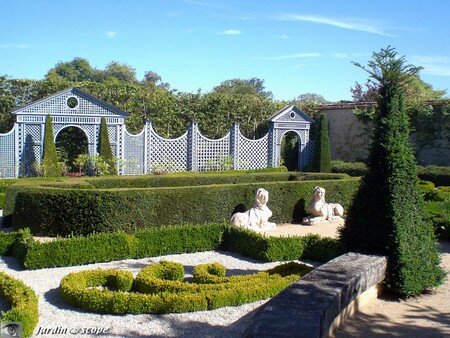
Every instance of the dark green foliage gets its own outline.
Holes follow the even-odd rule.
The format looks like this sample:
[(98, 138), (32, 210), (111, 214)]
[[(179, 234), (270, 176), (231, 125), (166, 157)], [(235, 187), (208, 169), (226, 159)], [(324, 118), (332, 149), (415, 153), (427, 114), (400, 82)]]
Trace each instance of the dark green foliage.
[(385, 284), (402, 295), (415, 295), (440, 284), (444, 274), (439, 265), (440, 261), (437, 249), (437, 244), (431, 224), (427, 222), (422, 195), (419, 190), (415, 160), (409, 140), (409, 125), (403, 102), (402, 86), (417, 69), (404, 64), (404, 58), (399, 58), (393, 49), (388, 48), (374, 54), (375, 61), (370, 62), (368, 71), (379, 84), (379, 94), (377, 122), (368, 160), (368, 172), (363, 178), (353, 203), (348, 210), (346, 224), (339, 234), (346, 250), (385, 255), (388, 257), (388, 270)]
[(187, 223), (200, 224), (208, 222), (228, 222), (235, 208), (243, 205), (248, 209), (253, 203), (255, 191), (261, 187), (270, 192), (268, 207), (273, 211), (273, 221), (280, 223), (299, 221), (306, 215), (305, 208), (309, 202), (312, 189), (318, 185), (323, 186), (329, 193), (328, 198), (341, 204), (346, 208), (349, 204), (359, 184), (359, 179), (344, 179), (340, 180), (275, 182), (264, 182), (248, 184), (231, 184), (167, 188), (94, 190), (90, 189), (67, 189), (14, 186), (16, 197), (8, 209), (13, 209), (13, 224), (19, 228), (29, 227), (34, 235), (59, 235), (66, 236), (71, 234), (84, 235), (95, 232), (110, 232), (121, 230), (132, 232), (138, 229), (163, 224), (180, 224)]
[(234, 184), (245, 183), (268, 182), (308, 180), (322, 180), (346, 178), (349, 176), (345, 174), (319, 173), (286, 172), (250, 173), (245, 174), (233, 173), (214, 173), (183, 173), (167, 175), (153, 175), (131, 176), (105, 177), (99, 177), (86, 179), (86, 181), (96, 188), (102, 189), (123, 188), (142, 188), (165, 187), (192, 186), (218, 184)]
[(75, 163), (76, 158), (81, 154), (88, 154), (88, 140), (86, 135), (80, 128), (76, 127), (67, 127), (60, 131), (56, 139), (56, 146), (60, 156), (63, 156), (65, 162), (68, 168), (68, 171), (73, 172), (80, 170)]
[(429, 181), (433, 182), (437, 186), (450, 186), (450, 167), (434, 166), (428, 166), (424, 167), (418, 167), (418, 175), (421, 180)]
[(65, 239), (61, 238), (51, 242), (42, 243), (29, 239), (16, 255), (26, 269), (37, 269), (53, 267), (71, 266), (125, 259), (149, 257), (169, 254), (194, 252), (218, 249), (225, 226), (218, 224), (205, 224), (200, 226), (186, 225), (174, 227), (163, 227), (141, 230), (132, 235), (123, 233), (95, 234), (84, 237), (76, 237)]
[(344, 253), (344, 249), (340, 241), (334, 238), (328, 237), (321, 237), (318, 235), (313, 234), (309, 234), (303, 238), (304, 244), (304, 251), (301, 259), (308, 259), (321, 262), (326, 262)]
[(434, 227), (436, 235), (440, 238), (445, 239), (450, 239), (450, 191), (449, 187), (442, 187), (436, 188), (432, 182), (426, 181), (420, 181), (419, 187), (424, 194), (425, 206), (428, 216)]
[(13, 246), (15, 243), (18, 237), (16, 232), (0, 232), (0, 256), (8, 255), (11, 254)]
[(317, 128), (317, 135), (315, 139), (313, 159), (312, 162), (312, 171), (319, 172), (331, 172), (331, 158), (330, 143), (327, 128), (327, 123), (324, 114), (321, 113)]
[[(178, 263), (170, 262), (162, 262), (143, 268), (139, 273), (134, 282), (134, 288), (136, 292), (127, 292), (131, 274), (121, 270), (88, 270), (69, 274), (62, 279), (60, 286), (60, 291), (63, 299), (74, 306), (80, 307), (88, 311), (103, 313), (124, 314), (186, 312), (190, 311), (209, 310), (225, 306), (236, 306), (246, 303), (274, 296), (290, 284), (311, 270), (311, 268), (297, 263), (285, 264), (269, 271), (251, 275), (224, 277), (214, 276), (222, 280), (215, 283), (206, 283), (184, 282), (180, 273), (184, 273), (184, 267)], [(97, 286), (121, 290), (117, 292), (108, 289), (98, 290)], [(116, 287), (120, 284), (125, 284), (123, 288)], [(119, 279), (124, 281), (127, 283), (120, 283)]]
[(0, 272), (0, 297), (6, 299), (11, 304), (11, 308), (7, 311), (2, 312), (0, 315), (0, 319), (4, 322), (20, 322), (22, 325), (22, 333), (23, 337), (31, 337), (38, 322), (38, 298), (34, 291), (23, 283), (23, 282), (10, 276), (3, 272)]
[(361, 162), (355, 162), (335, 161), (331, 161), (331, 168), (333, 173), (345, 173), (351, 176), (363, 176), (367, 171), (367, 167), (365, 163)]
[(114, 156), (112, 152), (111, 146), (108, 133), (108, 130), (105, 117), (101, 118), (100, 132), (100, 136), (98, 146), (98, 152), (101, 158), (109, 165), (108, 169), (106, 173), (108, 175), (117, 175), (116, 162)]
[(290, 171), (295, 171), (299, 169), (298, 164), (299, 137), (296, 133), (292, 132), (287, 132), (284, 136), (282, 140), (281, 147), (281, 157), (284, 164), (288, 169)]
[(57, 177), (62, 175), (61, 171), (61, 167), (59, 163), (58, 164), (58, 159), (57, 152), (54, 140), (53, 133), (52, 123), (50, 115), (47, 115), (45, 122), (44, 140), (43, 159), (42, 165), (43, 167), (43, 175), (47, 177)]
[(0, 209), (4, 209), (3, 208), (5, 204), (6, 193), (0, 193)]

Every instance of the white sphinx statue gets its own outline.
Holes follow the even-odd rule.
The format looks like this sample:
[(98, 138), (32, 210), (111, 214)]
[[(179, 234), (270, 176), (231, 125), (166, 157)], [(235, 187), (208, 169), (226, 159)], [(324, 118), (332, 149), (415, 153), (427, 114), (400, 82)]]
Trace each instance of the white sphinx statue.
[(248, 228), (256, 231), (263, 230), (271, 229), (276, 227), (276, 223), (268, 222), (268, 219), (272, 216), (272, 212), (266, 205), (268, 201), (269, 197), (268, 191), (260, 187), (255, 194), (255, 199), (253, 208), (241, 213), (235, 213), (232, 217), (230, 221), (232, 225), (240, 227)]
[(313, 190), (310, 203), (308, 208), (308, 212), (312, 216), (304, 217), (302, 224), (313, 224), (327, 221), (331, 222), (338, 221), (343, 221), (342, 217), (344, 213), (344, 209), (340, 204), (334, 203), (325, 203), (325, 189), (321, 187), (316, 186)]

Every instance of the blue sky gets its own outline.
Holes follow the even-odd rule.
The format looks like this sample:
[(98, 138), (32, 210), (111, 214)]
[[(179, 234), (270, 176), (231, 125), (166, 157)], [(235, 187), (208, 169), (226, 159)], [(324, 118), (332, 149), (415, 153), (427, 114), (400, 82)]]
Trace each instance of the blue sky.
[(42, 1), (0, 0), (0, 74), (7, 74), (12, 77), (40, 79), (59, 61), (69, 61), (76, 57), (87, 58), (93, 67), (103, 69), (111, 60), (125, 63), (135, 68), (139, 79), (149, 70), (155, 71), (174, 88), (183, 91), (195, 91), (200, 88), (205, 93), (225, 79), (258, 77), (265, 80), (266, 88), (272, 91), (275, 99), (291, 99), (303, 93), (313, 92), (333, 101), (351, 99), (349, 89), (356, 81), (365, 82), (366, 73), (352, 65), (351, 60), (365, 64), (370, 59), (372, 52), (391, 45), (410, 62), (424, 67), (421, 77), (437, 89), (450, 90), (450, 0), (381, 0), (373, 1), (357, 0), (276, 1), (174, 0), (114, 0)]

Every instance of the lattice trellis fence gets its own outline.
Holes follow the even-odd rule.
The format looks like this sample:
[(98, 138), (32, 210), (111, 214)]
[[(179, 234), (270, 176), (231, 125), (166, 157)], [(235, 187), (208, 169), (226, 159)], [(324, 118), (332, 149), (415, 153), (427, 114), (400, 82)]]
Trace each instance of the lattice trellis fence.
[(39, 164), (42, 159), (45, 117), (49, 114), (52, 118), (53, 130), (55, 139), (61, 131), (68, 127), (79, 127), (87, 137), (89, 154), (97, 154), (101, 118), (105, 117), (108, 127), (108, 132), (113, 153), (119, 159), (118, 172), (125, 175), (143, 174), (155, 171), (196, 171), (242, 169), (256, 169), (279, 165), (282, 136), (289, 131), (296, 132), (301, 142), (300, 169), (309, 163), (312, 155), (313, 143), (309, 141), (310, 124), (315, 122), (299, 109), (293, 106), (285, 107), (270, 118), (270, 126), (268, 134), (257, 140), (251, 140), (242, 135), (236, 123), (223, 138), (215, 140), (203, 136), (199, 131), (197, 123), (193, 123), (184, 135), (174, 139), (167, 139), (158, 135), (153, 128), (151, 123), (147, 122), (142, 132), (136, 135), (129, 134), (123, 121), (128, 114), (74, 87), (13, 111), (16, 116), (16, 125), (8, 134), (0, 134), (0, 177), (34, 176), (35, 163)]

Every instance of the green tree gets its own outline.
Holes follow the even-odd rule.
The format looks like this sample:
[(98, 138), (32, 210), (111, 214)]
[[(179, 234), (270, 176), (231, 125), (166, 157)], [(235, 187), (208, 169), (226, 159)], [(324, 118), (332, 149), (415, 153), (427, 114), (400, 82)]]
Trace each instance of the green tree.
[(105, 174), (110, 175), (117, 175), (116, 164), (115, 158), (113, 156), (109, 138), (107, 126), (105, 117), (102, 117), (101, 120), (100, 133), (100, 137), (99, 141), (98, 150), (100, 157), (109, 165), (105, 173)]
[(57, 63), (55, 67), (49, 70), (47, 74), (47, 79), (53, 71), (64, 80), (72, 82), (91, 81), (95, 79), (97, 71), (93, 68), (91, 66), (88, 60), (80, 57), (75, 57), (73, 60), (66, 62), (61, 61)]
[(256, 95), (260, 95), (264, 96), (268, 98), (272, 98), (272, 93), (265, 90), (264, 81), (263, 79), (255, 78), (248, 79), (232, 79), (221, 82), (221, 84), (213, 88), (213, 91), (223, 93), (238, 94), (242, 95), (247, 94)]
[(100, 72), (100, 77), (105, 79), (110, 78), (114, 78), (124, 82), (135, 83), (137, 82), (136, 75), (136, 70), (129, 65), (120, 63), (115, 60), (107, 65), (104, 71)]
[(368, 63), (368, 67), (357, 65), (367, 71), (378, 88), (378, 100), (375, 131), (367, 164), (368, 172), (363, 178), (354, 200), (348, 211), (345, 227), (340, 230), (340, 238), (348, 250), (376, 254), (386, 255), (388, 259), (388, 269), (385, 282), (392, 289), (402, 295), (408, 296), (418, 294), (429, 288), (439, 285), (443, 278), (443, 272), (439, 265), (440, 261), (435, 236), (431, 225), (426, 218), (422, 196), (419, 190), (415, 160), (409, 140), (409, 124), (404, 102), (404, 94), (405, 86), (420, 69), (405, 63), (405, 57), (399, 57), (394, 49), (389, 47), (373, 54), (373, 60)]
[(50, 115), (47, 115), (45, 120), (44, 143), (43, 157), (42, 166), (42, 172), (43, 176), (48, 177), (57, 177), (62, 175), (62, 170), (61, 165), (58, 161), (58, 157), (56, 148), (53, 136), (53, 132), (52, 123)]
[(318, 125), (316, 128), (317, 131), (315, 139), (314, 150), (312, 164), (312, 171), (317, 172), (331, 172), (331, 159), (330, 144), (327, 127), (327, 123), (324, 114), (321, 114), (319, 120)]

